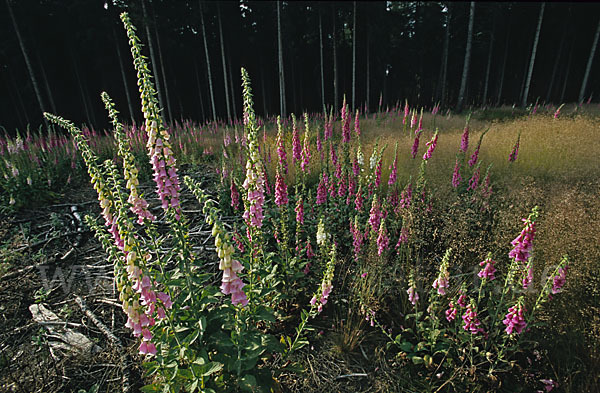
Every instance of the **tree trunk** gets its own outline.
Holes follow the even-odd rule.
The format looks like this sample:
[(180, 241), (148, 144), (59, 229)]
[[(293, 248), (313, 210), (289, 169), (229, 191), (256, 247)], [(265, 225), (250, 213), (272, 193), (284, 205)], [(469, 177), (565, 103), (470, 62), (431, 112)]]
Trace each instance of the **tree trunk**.
[(554, 64), (551, 79), (550, 77), (548, 91), (544, 102), (550, 102), (554, 85), (554, 82), (564, 47), (564, 43), (566, 38), (571, 17), (571, 8), (569, 8), (569, 15), (566, 20), (565, 25)]
[(164, 96), (166, 103), (166, 107), (167, 111), (168, 121), (171, 122), (173, 118), (173, 113), (171, 107), (170, 97), (168, 89), (168, 85), (166, 75), (166, 68), (163, 59), (160, 40), (160, 37), (158, 33), (156, 19), (154, 12), (153, 14), (154, 24), (157, 43), (157, 47), (158, 51), (160, 65), (164, 90)]
[(284, 67), (283, 60), (282, 48), (281, 25), (281, 3), (279, 0), (277, 3), (277, 16), (278, 38), (278, 47), (279, 69), (279, 76), (280, 98), (280, 111), (282, 117), (286, 117), (286, 104)]
[(449, 1), (446, 6), (447, 6), (446, 25), (442, 58), (442, 62), (440, 72), (440, 92), (441, 90), (439, 100), (443, 106), (446, 101), (446, 86), (448, 61), (449, 43), (450, 36), (451, 14), (452, 5)]
[(48, 129), (49, 124), (43, 115), (45, 108), (39, 88), (25, 47), (10, 3), (10, 0), (6, 0), (7, 5), (11, 20), (17, 36), (18, 40), (28, 71), (40, 109), (42, 113), (42, 117), (45, 124)]
[(505, 49), (504, 54), (503, 63), (501, 71), (497, 97), (496, 106), (500, 105), (503, 87), (504, 80), (505, 76), (506, 64), (508, 56), (508, 50), (510, 39), (509, 41), (511, 28), (510, 19), (510, 6), (509, 8), (508, 24), (507, 31)]
[(114, 29), (113, 27), (112, 31), (118, 58), (122, 79), (125, 92), (128, 106), (132, 123), (135, 123), (134, 114), (132, 103), (129, 92), (128, 84), (126, 79), (126, 75), (120, 50), (120, 46)]
[(486, 69), (486, 73), (484, 85), (484, 89), (482, 103), (484, 106), (487, 105), (487, 101), (489, 81), (490, 72), (494, 41), (495, 37), (496, 22), (496, 18), (497, 12), (494, 12), (494, 20), (490, 40), (490, 45), (488, 55), (488, 60)]
[(522, 107), (526, 107), (530, 86), (535, 60), (539, 38), (545, 7), (545, 3), (542, 3), (538, 20), (534, 42), (532, 50), (531, 59), (529, 64), (529, 68), (525, 85), (525, 89), (523, 95), (521, 105)]
[(356, 100), (355, 101), (356, 95), (355, 96), (356, 90), (356, 21), (357, 5), (356, 1), (354, 1), (353, 24), (353, 52), (352, 61), (353, 65), (352, 70), (352, 113), (355, 109), (357, 107), (355, 106)]
[(147, 0), (141, 0), (145, 28), (148, 41), (148, 44), (152, 66), (157, 92), (159, 103), (162, 110), (164, 107), (163, 98), (159, 76), (158, 64), (155, 57), (154, 48), (152, 42), (152, 38), (149, 27), (149, 19), (147, 13), (145, 2)]
[(568, 79), (571, 66), (572, 55), (573, 53), (573, 48), (576, 41), (575, 37), (574, 36), (573, 40), (569, 54), (568, 60), (564, 74), (565, 76), (562, 88), (559, 102), (562, 103), (564, 102), (564, 98), (566, 90)]
[[(229, 85), (231, 94), (231, 103), (232, 113), (234, 118), (237, 119), (237, 115), (236, 98), (233, 81), (231, 66), (231, 61), (227, 62), (228, 68)], [(231, 60), (231, 55), (229, 57)]]
[(231, 115), (229, 95), (228, 87), (227, 74), (225, 55), (224, 42), (223, 37), (221, 17), (220, 8), (220, 2), (217, 2), (218, 19), (221, 48), (222, 61), (223, 73), (224, 86), (226, 102), (227, 116), (230, 121), (231, 119)]
[(461, 112), (464, 104), (465, 98), (468, 75), (470, 62), (472, 43), (472, 36), (474, 19), (475, 7), (475, 2), (472, 1), (470, 5), (469, 23), (468, 27), (467, 46), (466, 46), (464, 62), (460, 88), (457, 106), (457, 112)]
[(336, 6), (332, 5), (333, 30), (332, 34), (333, 48), (333, 59), (334, 75), (333, 79), (334, 97), (334, 106), (335, 110), (339, 110), (338, 101), (338, 75), (336, 45), (336, 26), (335, 7)]
[(320, 51), (320, 62), (321, 84), (321, 93), (323, 113), (326, 113), (325, 90), (324, 85), (324, 69), (323, 46), (323, 42), (322, 23), (321, 8), (319, 8), (319, 29)]
[(209, 87), (211, 102), (213, 122), (217, 120), (216, 113), (214, 97), (211, 71), (209, 55), (205, 28), (203, 15), (202, 4), (202, 0), (199, 0), (201, 25), (203, 37), (204, 46), (207, 68)]
[(70, 52), (76, 78), (80, 92), (83, 106), (84, 106), (84, 110), (88, 124), (91, 128), (92, 123), (93, 125), (92, 118), (90, 108), (88, 105), (87, 95), (85, 90), (83, 86), (82, 80), (79, 72), (79, 68), (77, 62), (77, 60), (71, 47)]
[(203, 90), (201, 86), (198, 70), (198, 66), (196, 62), (194, 58), (194, 68), (196, 76), (197, 85), (200, 103), (200, 110), (203, 122), (206, 118), (204, 110), (204, 105), (202, 96), (202, 92)]
[(578, 100), (579, 104), (583, 102), (588, 79), (593, 61), (598, 41), (600, 34), (600, 21), (599, 21), (591, 49), (587, 64), (586, 69), (581, 87)]
[(367, 46), (366, 53), (366, 110), (367, 108), (366, 113), (369, 113), (370, 105), (370, 31), (368, 27), (368, 23), (364, 24), (367, 28), (367, 43), (366, 48)]
[(261, 83), (262, 91), (263, 111), (263, 116), (266, 118), (268, 115), (267, 103), (266, 98), (267, 98), (267, 94), (265, 86), (264, 67), (261, 66), (260, 69)]

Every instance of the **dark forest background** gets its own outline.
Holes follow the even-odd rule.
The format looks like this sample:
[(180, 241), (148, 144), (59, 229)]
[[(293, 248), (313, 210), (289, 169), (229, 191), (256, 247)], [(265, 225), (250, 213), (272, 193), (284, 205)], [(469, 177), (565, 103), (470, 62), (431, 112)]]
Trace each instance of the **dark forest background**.
[[(145, 26), (149, 27), (158, 64), (165, 69), (153, 70), (162, 87), (163, 100), (171, 106), (165, 113), (169, 120), (190, 119), (201, 121), (212, 119), (207, 70), (200, 16), (202, 6), (209, 53), (217, 118), (227, 118), (219, 26), (219, 13), (221, 18), (229, 93), (233, 100), (229, 115), (238, 117), (241, 112), (240, 66), (246, 67), (252, 79), (257, 113), (262, 115), (280, 113), (279, 92), (277, 30), (277, 3), (270, 1), (236, 1), (206, 2), (178, 0), (145, 0), (147, 19), (143, 13), (141, 1), (63, 0), (1, 0), (0, 8), (0, 123), (9, 133), (42, 124), (41, 111), (8, 9), (10, 4), (36, 79), (45, 109), (77, 122), (103, 128), (109, 125), (99, 94), (106, 90), (115, 100), (124, 120), (142, 120), (135, 76), (124, 30), (118, 16), (121, 11), (129, 11), (145, 46), (148, 42)], [(457, 103), (464, 61), (470, 4), (466, 2), (392, 2), (370, 1), (357, 3), (356, 38), (356, 106), (368, 103), (370, 111), (377, 110), (381, 94), (384, 107), (407, 99), (411, 105), (431, 106), (441, 100), (444, 107), (453, 107)], [(351, 99), (354, 2), (294, 2), (280, 3), (287, 112), (322, 111), (320, 60), (319, 13), (322, 20), (325, 103), (334, 105), (333, 72), (333, 54), (334, 20), (338, 74), (338, 106), (344, 93)], [(541, 3), (477, 2), (474, 17), (473, 44), (466, 98), (466, 105), (520, 104), (538, 20)], [(546, 3), (528, 101), (561, 103), (577, 101), (600, 14), (600, 3)], [(444, 40), (449, 6), (451, 12), (445, 97), (441, 97), (440, 83)], [(592, 67), (585, 95), (586, 100), (600, 88), (599, 60)], [(487, 102), (483, 102), (488, 58), (490, 66)], [(123, 70), (134, 113), (130, 114), (122, 74)], [(503, 67), (505, 73), (501, 93), (499, 87)], [(149, 56), (147, 45), (143, 52)]]

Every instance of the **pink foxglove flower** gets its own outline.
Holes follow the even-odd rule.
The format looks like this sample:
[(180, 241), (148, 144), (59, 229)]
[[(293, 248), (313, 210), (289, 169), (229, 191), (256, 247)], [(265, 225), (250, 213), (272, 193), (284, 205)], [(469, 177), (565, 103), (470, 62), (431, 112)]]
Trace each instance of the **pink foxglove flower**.
[(356, 193), (355, 201), (355, 209), (357, 212), (361, 212), (362, 211), (364, 206), (363, 202), (362, 189), (362, 185), (359, 184), (359, 187)]
[(357, 108), (355, 118), (354, 128), (356, 135), (360, 137), (361, 133), (359, 117), (359, 112)]
[(409, 302), (414, 305), (416, 305), (419, 299), (419, 296), (415, 286), (410, 286), (407, 291), (407, 293), (409, 297)]
[(379, 228), (379, 232), (377, 240), (378, 251), (378, 255), (381, 256), (388, 247), (389, 245), (389, 239), (385, 225), (385, 220), (382, 220)]
[(513, 162), (516, 161), (518, 154), (519, 149), (520, 139), (521, 134), (519, 133), (517, 140), (514, 146), (513, 147), (511, 152), (509, 156), (509, 162)]
[[(409, 108), (407, 100), (405, 102), (404, 110), (403, 125), (406, 124), (406, 121), (409, 115)], [(412, 129), (412, 126), (411, 127)]]
[(467, 118), (467, 123), (465, 126), (463, 133), (461, 137), (460, 151), (464, 153), (466, 153), (468, 149), (469, 139), (469, 118)]
[(533, 242), (536, 232), (535, 223), (535, 219), (537, 216), (537, 210), (526, 219), (522, 219), (525, 223), (523, 230), (521, 232), (511, 243), (514, 247), (509, 253), (509, 257), (514, 259), (518, 262), (525, 263), (529, 260), (533, 247)]
[(295, 123), (295, 117), (294, 119), (293, 125), (292, 144), (292, 154), (294, 163), (299, 162), (301, 162), (302, 158), (302, 152), (299, 133)]
[(469, 167), (473, 167), (477, 162), (481, 143), (481, 139), (475, 150), (471, 156), (469, 161), (468, 162)]
[(282, 168), (284, 174), (287, 174), (288, 169), (287, 162), (287, 155), (284, 142), (283, 131), (281, 125), (279, 115), (277, 121), (278, 128), (277, 143), (277, 149), (279, 164)]
[(566, 274), (568, 269), (568, 265), (563, 266), (565, 267), (560, 267), (558, 270), (558, 274), (556, 275), (552, 278), (553, 282), (553, 284), (551, 290), (551, 294), (556, 294), (561, 292), (564, 285), (565, 285), (566, 281)]
[(358, 262), (359, 257), (364, 238), (363, 234), (359, 227), (358, 220), (358, 216), (356, 216), (354, 223), (350, 219), (350, 231), (353, 237), (353, 243), (354, 257), (356, 262)]
[(377, 232), (380, 226), (381, 220), (381, 213), (379, 203), (377, 199), (378, 198), (373, 198), (372, 205), (370, 212), (369, 220), (368, 221), (370, 225), (373, 232)]
[(324, 176), (322, 176), (318, 185), (317, 189), (316, 200), (316, 204), (319, 205), (326, 203), (327, 199), (327, 189), (326, 182)]
[(279, 170), (277, 170), (276, 174), (275, 197), (275, 205), (280, 206), (287, 205), (289, 201), (288, 198), (287, 186), (284, 179)]
[(468, 304), (465, 312), (462, 318), (464, 323), (463, 328), (464, 330), (473, 334), (483, 333), (485, 331), (480, 327), (481, 323), (477, 316), (477, 312), (473, 308), (471, 304)]
[(380, 159), (376, 167), (375, 176), (375, 187), (377, 188), (379, 187), (381, 183), (382, 167), (382, 159)]
[(399, 249), (400, 248), (402, 244), (404, 244), (408, 242), (408, 238), (409, 232), (407, 227), (403, 226), (400, 231), (400, 233), (398, 241), (395, 247), (397, 249)]
[(478, 187), (479, 183), (480, 172), (479, 168), (476, 168), (470, 180), (469, 181), (469, 185), (467, 189), (468, 190), (473, 190), (473, 191)]
[(406, 187), (401, 193), (400, 206), (402, 208), (407, 208), (410, 206), (412, 199), (412, 183), (409, 183)]
[(416, 158), (418, 151), (420, 140), (421, 131), (418, 131), (415, 137), (411, 150), (411, 155), (413, 159)]
[(527, 265), (524, 272), (523, 271), (522, 284), (523, 288), (526, 289), (530, 286), (533, 281), (533, 266), (531, 262), (531, 260)]
[(346, 102), (345, 96), (344, 95), (344, 99), (341, 112), (342, 122), (342, 142), (345, 143), (349, 143), (350, 141), (350, 115), (348, 112), (348, 106)]
[(434, 289), (437, 289), (437, 293), (442, 296), (446, 296), (446, 290), (449, 286), (449, 280), (450, 274), (448, 270), (449, 261), (451, 249), (448, 249), (445, 254), (441, 263), (438, 276), (434, 281), (432, 285)]
[(304, 208), (303, 199), (301, 198), (299, 198), (297, 202), (297, 204), (295, 208), (296, 216), (296, 221), (301, 224), (304, 224)]
[(388, 181), (388, 185), (391, 186), (395, 184), (397, 180), (397, 143), (396, 145), (395, 154), (393, 163), (392, 164), (389, 169), (391, 170), (390, 173)]
[(484, 268), (478, 273), (479, 278), (486, 279), (486, 280), (491, 281), (495, 279), (496, 268), (494, 266), (496, 262), (492, 260), (489, 256), (486, 260), (483, 261), (478, 264)]
[(445, 311), (446, 319), (450, 322), (454, 320), (456, 318), (457, 310), (454, 305), (452, 301), (450, 301), (449, 304), (449, 308)]
[(437, 129), (434, 135), (430, 141), (426, 143), (426, 146), (428, 146), (428, 148), (426, 152), (423, 156), (423, 160), (427, 161), (427, 160), (431, 158), (433, 151), (434, 151), (437, 144), (438, 136), (438, 132)]
[(462, 179), (462, 178), (459, 172), (460, 165), (459, 164), (458, 157), (456, 160), (454, 171), (453, 170), (452, 185), (455, 189), (456, 188), (458, 187)]
[(525, 307), (518, 303), (508, 309), (508, 313), (503, 321), (503, 324), (506, 325), (505, 331), (509, 336), (515, 333), (519, 334), (526, 328), (527, 324), (523, 316), (524, 308)]

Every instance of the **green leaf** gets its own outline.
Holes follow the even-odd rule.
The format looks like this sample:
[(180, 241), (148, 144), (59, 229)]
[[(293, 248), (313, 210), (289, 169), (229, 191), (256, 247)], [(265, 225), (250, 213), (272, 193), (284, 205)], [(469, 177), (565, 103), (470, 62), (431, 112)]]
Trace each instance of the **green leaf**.
[(413, 350), (413, 346), (410, 342), (406, 341), (403, 342), (399, 344), (399, 348), (404, 352), (410, 352)]
[(160, 392), (161, 390), (160, 386), (157, 384), (150, 384), (152, 385), (147, 385), (141, 388), (141, 392), (145, 393), (149, 393)]
[(412, 362), (416, 365), (419, 364), (423, 364), (424, 362), (423, 358), (418, 356), (414, 356), (411, 358)]
[(205, 376), (203, 377), (209, 376), (216, 372), (220, 371), (223, 367), (223, 364), (218, 362), (210, 362), (203, 364), (199, 364), (195, 363), (191, 365), (193, 369), (196, 376)]
[(257, 382), (255, 377), (254, 376), (250, 374), (246, 374), (242, 379), (241, 377), (240, 386), (244, 391), (248, 391), (252, 392), (257, 385)]

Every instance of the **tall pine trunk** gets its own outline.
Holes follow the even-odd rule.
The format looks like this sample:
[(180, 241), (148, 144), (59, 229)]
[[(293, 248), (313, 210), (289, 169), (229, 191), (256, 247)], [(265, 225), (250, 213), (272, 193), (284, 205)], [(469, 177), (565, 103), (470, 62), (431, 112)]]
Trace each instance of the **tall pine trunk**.
[(207, 120), (205, 114), (204, 109), (204, 104), (202, 96), (202, 92), (203, 90), (201, 84), (199, 75), (198, 70), (198, 66), (194, 57), (194, 68), (196, 77), (198, 93), (199, 97), (200, 107), (201, 116), (203, 121)]
[(280, 111), (282, 117), (286, 117), (286, 109), (285, 80), (283, 59), (282, 46), (281, 23), (281, 2), (277, 0), (277, 17), (278, 39), (278, 54), (279, 76), (280, 100)]
[(558, 68), (564, 47), (565, 42), (571, 17), (571, 8), (569, 8), (569, 15), (565, 22), (565, 25), (559, 46), (558, 51), (556, 55), (551, 77), (549, 81), (549, 85), (547, 94), (545, 98), (545, 102), (550, 102), (554, 85), (554, 81)]
[(369, 113), (370, 107), (370, 31), (368, 27), (368, 21), (365, 25), (367, 29), (366, 56), (366, 113)]
[[(484, 85), (484, 90), (482, 102), (483, 106), (487, 105), (487, 101), (489, 81), (491, 66), (493, 50), (495, 36), (496, 24), (496, 17), (494, 17), (494, 21), (490, 38), (490, 45), (488, 55), (488, 59), (487, 63), (485, 80)], [(496, 16), (497, 12), (493, 15)]]
[(325, 90), (324, 83), (324, 69), (323, 46), (323, 40), (322, 25), (322, 21), (321, 8), (319, 8), (319, 30), (320, 52), (320, 63), (321, 85), (321, 93), (322, 105), (323, 113), (326, 113)]
[(506, 40), (502, 66), (501, 71), (499, 83), (498, 92), (496, 103), (496, 107), (500, 105), (504, 82), (506, 66), (508, 55), (509, 42), (511, 28), (510, 19), (510, 6), (509, 8), (508, 24), (507, 31)]
[(332, 6), (333, 31), (332, 33), (333, 53), (333, 59), (334, 75), (333, 79), (334, 99), (334, 106), (335, 110), (339, 110), (338, 101), (338, 73), (337, 62), (336, 39), (336, 26), (335, 7), (333, 4)]
[(461, 83), (458, 100), (457, 107), (457, 112), (461, 112), (464, 104), (465, 99), (467, 82), (469, 70), (470, 61), (472, 45), (473, 28), (475, 8), (475, 2), (472, 1), (470, 4), (470, 9), (468, 30), (467, 43), (465, 54)]
[(119, 44), (114, 28), (113, 27), (112, 31), (116, 49), (120, 68), (122, 79), (129, 111), (132, 124), (135, 123), (134, 114), (131, 98), (129, 93), (129, 89), (127, 81), (124, 67)]
[(352, 68), (352, 112), (356, 108), (355, 103), (356, 105), (356, 21), (357, 5), (356, 1), (354, 1), (353, 24), (353, 40), (352, 49), (353, 47), (352, 62), (353, 65)]
[(545, 3), (542, 3), (538, 20), (534, 42), (532, 50), (531, 59), (529, 64), (529, 68), (528, 72), (521, 104), (522, 107), (526, 107), (530, 86), (535, 60), (539, 39), (545, 7)]
[(564, 73), (564, 79), (560, 97), (559, 103), (563, 103), (564, 101), (565, 94), (568, 80), (571, 66), (571, 62), (573, 53), (573, 49), (575, 42), (576, 44), (576, 39), (574, 36), (571, 45), (571, 49), (570, 49), (567, 63), (565, 72)]
[(588, 79), (593, 61), (600, 34), (600, 21), (599, 21), (591, 49), (586, 68), (580, 91), (578, 101), (580, 105), (584, 101), (585, 90), (587, 86)]
[(230, 121), (231, 115), (229, 95), (228, 87), (227, 72), (225, 56), (225, 52), (223, 36), (221, 17), (220, 6), (220, 2), (217, 2), (218, 20), (220, 40), (223, 72), (224, 87), (226, 102), (227, 116)]
[(212, 112), (213, 122), (217, 120), (214, 97), (212, 81), (212, 75), (211, 71), (207, 40), (203, 14), (202, 4), (202, 0), (199, 0), (200, 12), (202, 33), (203, 37), (204, 48), (206, 60), (208, 77), (210, 95)]
[(442, 106), (445, 104), (446, 100), (447, 71), (448, 65), (449, 42), (450, 36), (451, 17), (452, 15), (451, 10), (453, 5), (449, 2), (446, 4), (447, 10), (446, 21), (446, 25), (443, 50), (440, 71), (439, 84), (440, 82), (439, 90), (440, 94), (437, 100), (441, 102)]
[(173, 118), (173, 114), (170, 99), (166, 74), (166, 68), (164, 63), (163, 58), (160, 40), (160, 36), (158, 30), (156, 18), (153, 12), (154, 28), (156, 36), (157, 46), (161, 71), (163, 87), (164, 87), (164, 98), (165, 98), (168, 121), (171, 122)]
[[(18, 39), (19, 44), (23, 55), (34, 90), (39, 106), (42, 115), (45, 111), (45, 107), (38, 85), (36, 78), (34, 73), (22, 38), (10, 3), (10, 0), (6, 0), (7, 5), (11, 20)], [(47, 128), (49, 125), (47, 121), (43, 115), (41, 116)]]
[(149, 20), (145, 2), (147, 0), (141, 0), (144, 22), (148, 43), (153, 71), (153, 75), (155, 79), (155, 85), (156, 85), (159, 102), (161, 108), (165, 108), (163, 98), (159, 76), (158, 64), (156, 60), (154, 49), (152, 42), (152, 37), (149, 26), (150, 21)]
[[(228, 72), (229, 84), (231, 96), (231, 101), (232, 114), (235, 119), (237, 119), (237, 115), (236, 98), (233, 81), (232, 74), (231, 64), (231, 60), (227, 63), (228, 67)], [(231, 54), (229, 57), (231, 59)]]

